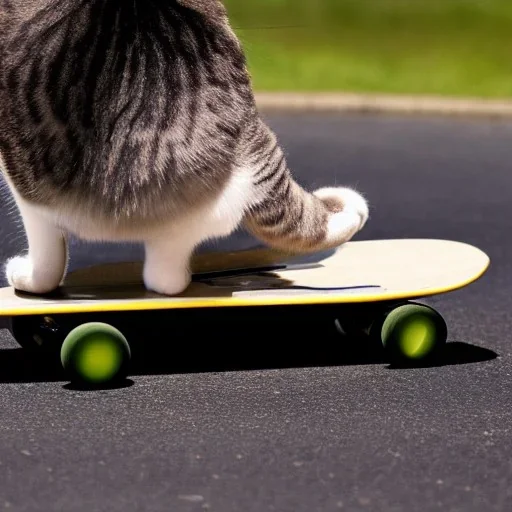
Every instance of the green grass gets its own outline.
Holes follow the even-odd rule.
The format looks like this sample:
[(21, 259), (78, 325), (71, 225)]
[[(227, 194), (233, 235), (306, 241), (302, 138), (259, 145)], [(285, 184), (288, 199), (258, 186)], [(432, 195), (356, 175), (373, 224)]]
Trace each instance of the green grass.
[(488, 98), (512, 97), (512, 0), (225, 0), (232, 23), (245, 48), (256, 89), (262, 91), (332, 91), (473, 96)]

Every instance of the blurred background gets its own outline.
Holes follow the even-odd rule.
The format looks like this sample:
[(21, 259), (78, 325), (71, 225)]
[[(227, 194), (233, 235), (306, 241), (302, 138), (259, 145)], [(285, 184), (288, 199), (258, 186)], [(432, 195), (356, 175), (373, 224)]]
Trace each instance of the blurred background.
[(420, 94), (442, 96), (469, 96), (492, 99), (512, 97), (512, 0), (224, 0), (234, 27), (246, 50), (256, 91), (356, 92), (363, 93)]

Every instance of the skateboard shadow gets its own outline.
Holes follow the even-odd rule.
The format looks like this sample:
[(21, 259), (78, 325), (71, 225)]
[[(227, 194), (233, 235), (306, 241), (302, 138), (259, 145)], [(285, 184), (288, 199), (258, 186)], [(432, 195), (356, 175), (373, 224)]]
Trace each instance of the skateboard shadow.
[[(396, 371), (400, 369), (390, 366), (381, 345), (367, 340), (340, 335), (335, 325), (336, 311), (325, 307), (309, 306), (288, 307), (282, 308), (246, 308), (220, 312), (220, 310), (182, 311), (175, 315), (169, 313), (126, 315), (107, 315), (102, 319), (95, 315), (95, 320), (106, 321), (120, 328), (128, 337), (133, 352), (129, 376), (156, 375), (244, 371), (255, 371), (291, 368), (328, 367), (379, 364)], [(65, 389), (79, 390), (70, 384), (60, 364), (58, 354), (45, 354), (18, 349), (0, 349), (0, 383), (33, 382), (63, 382)], [(438, 367), (479, 363), (496, 359), (499, 354), (468, 342), (450, 341), (438, 357), (422, 367)], [(122, 388), (133, 386), (133, 381), (128, 379), (111, 387)]]
[(390, 370), (418, 369), (423, 368), (431, 368), (479, 363), (496, 359), (500, 356), (493, 351), (480, 346), (460, 341), (449, 341), (440, 354), (428, 362), (415, 364), (389, 365), (386, 367)]

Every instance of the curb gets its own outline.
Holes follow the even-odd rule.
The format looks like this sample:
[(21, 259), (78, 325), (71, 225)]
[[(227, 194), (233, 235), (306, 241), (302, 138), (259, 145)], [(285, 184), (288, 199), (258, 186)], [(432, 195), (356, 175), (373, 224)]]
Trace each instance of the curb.
[(361, 94), (325, 93), (274, 93), (256, 92), (255, 96), (258, 107), (263, 110), (278, 111), (276, 110), (297, 111), (388, 113), (417, 114), (431, 114), (455, 116), (468, 116), (512, 118), (512, 101), (504, 100), (484, 100), (468, 98), (463, 99), (416, 96), (373, 95)]

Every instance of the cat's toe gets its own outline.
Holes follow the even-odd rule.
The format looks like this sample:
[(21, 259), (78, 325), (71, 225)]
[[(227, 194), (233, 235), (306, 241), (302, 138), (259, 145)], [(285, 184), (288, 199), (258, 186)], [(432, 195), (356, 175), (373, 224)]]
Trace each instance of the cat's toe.
[(19, 291), (37, 294), (43, 294), (51, 292), (58, 287), (59, 283), (53, 280), (43, 271), (36, 271), (31, 260), (28, 256), (17, 256), (10, 259), (5, 266), (5, 274), (9, 285)]
[(6, 277), (9, 285), (20, 291), (29, 291), (33, 271), (31, 262), (28, 257), (16, 256), (9, 260), (6, 265), (5, 270)]
[(367, 200), (363, 196), (362, 194), (352, 189), (344, 187), (325, 187), (315, 191), (314, 194), (325, 203), (329, 210), (335, 214), (341, 212), (355, 212), (359, 217), (360, 221), (358, 229), (362, 230), (369, 218), (369, 208)]
[(191, 281), (191, 277), (190, 273), (185, 271), (179, 272), (166, 273), (154, 272), (150, 269), (146, 268), (144, 272), (144, 282), (147, 289), (158, 294), (168, 296), (174, 296), (180, 294), (187, 289)]

